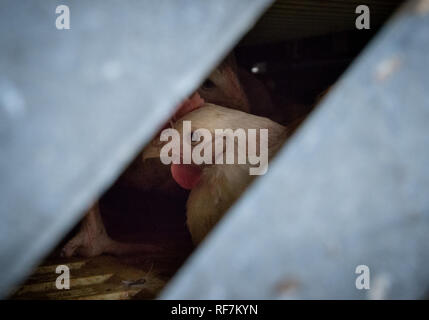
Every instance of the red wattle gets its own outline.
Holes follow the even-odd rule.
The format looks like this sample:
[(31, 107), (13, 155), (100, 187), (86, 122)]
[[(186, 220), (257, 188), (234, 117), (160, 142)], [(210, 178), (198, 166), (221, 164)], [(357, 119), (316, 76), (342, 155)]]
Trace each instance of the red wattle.
[(197, 166), (193, 165), (179, 164), (171, 164), (171, 173), (173, 178), (181, 187), (185, 189), (190, 190), (195, 187), (198, 183), (200, 179), (201, 175), (201, 169)]

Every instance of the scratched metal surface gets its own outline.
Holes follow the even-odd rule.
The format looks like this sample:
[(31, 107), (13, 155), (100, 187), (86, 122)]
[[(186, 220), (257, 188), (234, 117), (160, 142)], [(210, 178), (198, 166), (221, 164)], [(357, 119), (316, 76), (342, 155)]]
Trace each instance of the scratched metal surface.
[(55, 9), (59, 2), (51, 0), (8, 0), (0, 2), (0, 297), (4, 297), (12, 285), (21, 280), (31, 269), (79, 219), (84, 209), (108, 186), (161, 122), (178, 102), (192, 91), (221, 57), (256, 20), (271, 0), (209, 1), (176, 0), (148, 1), (78, 0), (65, 2), (71, 10), (71, 29), (60, 31), (55, 28)]
[[(160, 298), (175, 299), (280, 299), (284, 298), (325, 299), (335, 298), (339, 299), (422, 298), (429, 287), (429, 27), (429, 0), (408, 3), (378, 35), (344, 75), (337, 85), (273, 162), (267, 174), (256, 183), (202, 245), (163, 292)], [(370, 290), (357, 290), (355, 269), (358, 265), (367, 265), (370, 269)]]

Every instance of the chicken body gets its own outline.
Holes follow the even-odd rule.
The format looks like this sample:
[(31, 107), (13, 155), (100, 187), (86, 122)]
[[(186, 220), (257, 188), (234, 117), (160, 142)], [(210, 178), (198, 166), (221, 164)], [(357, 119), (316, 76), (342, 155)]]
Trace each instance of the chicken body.
[(200, 182), (191, 192), (187, 201), (187, 226), (192, 237), (193, 243), (197, 245), (201, 242), (217, 222), (221, 219), (224, 214), (231, 206), (238, 199), (253, 180), (255, 176), (250, 176), (246, 165), (231, 165), (226, 164), (222, 165), (216, 165), (212, 167), (203, 169)]
[[(191, 191), (187, 203), (187, 225), (192, 236), (193, 241), (196, 245), (201, 242), (207, 234), (223, 215), (242, 194), (256, 177), (249, 174), (249, 169), (253, 166), (248, 161), (244, 164), (215, 164), (215, 159), (220, 154), (213, 154), (212, 164), (191, 165), (177, 164), (172, 164), (171, 169), (173, 177), (178, 183), (186, 188), (191, 185)], [(184, 132), (184, 121), (191, 121), (192, 132), (201, 128), (208, 129), (212, 135), (213, 143), (216, 135), (215, 129), (245, 129), (246, 133), (248, 129), (268, 129), (268, 158), (271, 159), (279, 149), (287, 138), (289, 133), (286, 127), (266, 118), (211, 104), (207, 104), (192, 112), (187, 114), (175, 123), (174, 127), (180, 134), (183, 139)], [(161, 148), (147, 152), (152, 155), (160, 154)], [(236, 160), (238, 151), (237, 140), (233, 140), (235, 145), (234, 151)], [(223, 153), (227, 150), (224, 144)], [(189, 180), (196, 180), (195, 184)]]
[(247, 112), (253, 112), (251, 109), (251, 104), (248, 98), (249, 93), (245, 91), (243, 84), (239, 78), (239, 69), (233, 54), (229, 54), (216, 69), (214, 69), (207, 79), (203, 83), (197, 91), (202, 98), (207, 102)]

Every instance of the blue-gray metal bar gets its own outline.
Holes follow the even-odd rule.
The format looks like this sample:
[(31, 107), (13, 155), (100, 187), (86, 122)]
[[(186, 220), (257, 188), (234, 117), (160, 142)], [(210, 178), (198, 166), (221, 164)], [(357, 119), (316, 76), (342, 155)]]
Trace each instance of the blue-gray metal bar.
[[(337, 84), (325, 100), (306, 122), (270, 166), (267, 175), (261, 178), (238, 203), (191, 258), (162, 294), (160, 298), (203, 299), (255, 299), (302, 298), (306, 299), (331, 298), (343, 299), (422, 298), (429, 287), (429, 0), (420, 0), (407, 4), (378, 35)], [(358, 265), (366, 265), (369, 269), (369, 290), (356, 288), (355, 282), (358, 276), (355, 272)]]
[[(167, 116), (175, 104), (191, 92), (209, 71), (250, 27), (271, 1), (267, 0), (227, 0), (205, 1), (181, 0), (129, 0), (125, 1), (93, 0), (56, 1), (52, 0), (7, 0), (0, 2), (0, 297), (4, 297), (12, 285), (17, 283), (56, 243), (79, 219), (83, 211), (115, 178), (156, 128)], [(70, 6), (71, 30), (56, 30), (56, 7), (62, 4)]]

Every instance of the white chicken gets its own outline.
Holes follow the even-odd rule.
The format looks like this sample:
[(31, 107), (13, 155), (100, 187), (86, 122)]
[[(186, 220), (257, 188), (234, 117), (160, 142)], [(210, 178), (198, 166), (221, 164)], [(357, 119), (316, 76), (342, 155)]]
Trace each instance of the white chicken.
[[(176, 182), (184, 188), (191, 190), (187, 203), (187, 225), (192, 236), (194, 244), (200, 243), (211, 229), (251, 183), (255, 177), (249, 174), (249, 170), (252, 166), (248, 161), (244, 164), (215, 164), (215, 158), (221, 155), (214, 152), (212, 164), (171, 164), (171, 173)], [(287, 138), (289, 133), (287, 128), (267, 118), (256, 116), (243, 112), (211, 104), (205, 105), (185, 115), (174, 124), (174, 128), (180, 133), (182, 138), (184, 134), (184, 121), (191, 121), (192, 131), (202, 128), (209, 130), (214, 140), (218, 129), (244, 129), (247, 133), (249, 129), (268, 129), (268, 158), (271, 159), (279, 149)], [(159, 157), (163, 144), (145, 149), (144, 158)], [(233, 140), (235, 145), (234, 152), (238, 152), (237, 140)], [(225, 144), (221, 152), (226, 153), (227, 149)], [(180, 151), (179, 157), (183, 157), (183, 151)], [(192, 145), (193, 149), (197, 145)], [(237, 153), (234, 158), (237, 159)]]

